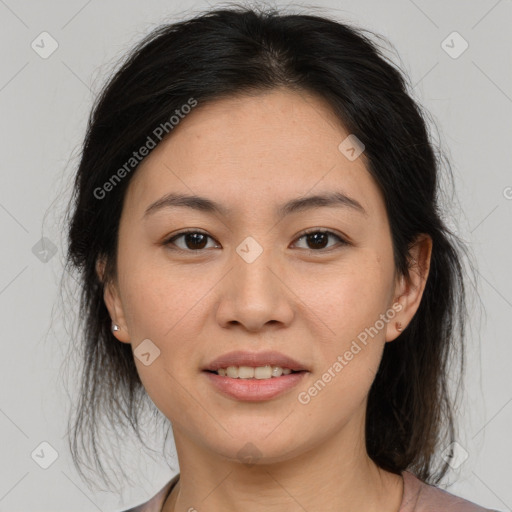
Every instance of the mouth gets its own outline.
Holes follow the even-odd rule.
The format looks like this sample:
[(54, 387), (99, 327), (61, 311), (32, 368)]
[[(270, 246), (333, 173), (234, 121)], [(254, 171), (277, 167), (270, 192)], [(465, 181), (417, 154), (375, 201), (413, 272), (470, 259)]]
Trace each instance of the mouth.
[(273, 379), (292, 374), (301, 373), (306, 373), (306, 370), (294, 370), (290, 368), (273, 365), (266, 365), (257, 367), (247, 366), (228, 366), (224, 368), (219, 368), (215, 370), (204, 370), (206, 372), (233, 379), (262, 380)]
[[(287, 394), (294, 388), (300, 384), (309, 372), (307, 370), (293, 371), (290, 369), (282, 369), (282, 370), (290, 370), (277, 376), (281, 369), (277, 366), (276, 375), (268, 376), (270, 370), (264, 367), (265, 374), (259, 372), (259, 367), (228, 367), (225, 372), (233, 374), (238, 373), (238, 376), (221, 375), (224, 369), (212, 370), (202, 370), (213, 390), (230, 399), (238, 401), (253, 402), (264, 402)], [(245, 375), (240, 377), (240, 372)]]
[(255, 352), (239, 350), (223, 354), (204, 366), (201, 370), (216, 372), (222, 376), (228, 376), (232, 378), (266, 378), (279, 377), (294, 372), (309, 371), (308, 367), (291, 357), (276, 351), (269, 351)]
[(226, 397), (240, 401), (263, 401), (272, 399), (285, 394), (300, 383), (311, 371), (305, 365), (282, 353), (275, 351), (252, 352), (239, 350), (223, 354), (202, 368), (202, 374), (207, 377), (207, 381), (213, 389)]

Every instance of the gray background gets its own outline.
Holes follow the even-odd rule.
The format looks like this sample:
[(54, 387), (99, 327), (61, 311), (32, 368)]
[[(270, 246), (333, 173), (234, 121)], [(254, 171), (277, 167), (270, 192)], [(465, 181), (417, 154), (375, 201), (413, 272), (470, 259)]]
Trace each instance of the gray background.
[[(129, 450), (133, 443), (126, 440), (127, 467), (141, 485), (118, 496), (112, 493), (89, 491), (72, 467), (65, 437), (69, 400), (62, 376), (70, 336), (62, 322), (62, 317), (72, 318), (73, 311), (63, 311), (59, 301), (59, 283), (66, 243), (58, 224), (68, 198), (70, 180), (78, 162), (78, 155), (92, 101), (117, 60), (146, 33), (164, 21), (177, 20), (215, 3), (194, 2), (96, 0), (46, 1), (0, 0), (0, 56), (1, 159), (0, 216), (2, 247), (0, 254), (0, 306), (2, 337), (0, 364), (0, 511), (115, 511), (149, 498), (174, 475), (162, 462)], [(478, 268), (476, 283), (486, 312), (483, 317), (475, 308), (468, 340), (466, 399), (458, 415), (461, 435), (458, 442), (468, 456), (443, 481), (444, 488), (489, 508), (512, 510), (511, 464), (512, 386), (511, 372), (512, 344), (509, 320), (512, 314), (511, 223), (512, 203), (511, 145), (512, 125), (512, 4), (511, 0), (461, 1), (390, 0), (309, 2), (325, 8), (323, 12), (381, 33), (393, 43), (414, 86), (413, 94), (432, 114), (452, 163), (460, 204), (453, 203), (451, 224), (473, 250)], [(30, 45), (46, 30), (58, 44), (57, 50), (45, 60)], [(36, 450), (42, 462), (52, 451), (39, 445), (46, 440), (59, 455), (52, 465), (44, 470), (31, 455)], [(453, 57), (462, 47), (459, 39), (448, 38), (451, 57), (441, 44), (455, 30), (470, 44), (463, 54)], [(55, 245), (56, 253), (37, 253), (37, 244), (43, 235)], [(45, 49), (50, 48), (50, 40), (45, 38)]]

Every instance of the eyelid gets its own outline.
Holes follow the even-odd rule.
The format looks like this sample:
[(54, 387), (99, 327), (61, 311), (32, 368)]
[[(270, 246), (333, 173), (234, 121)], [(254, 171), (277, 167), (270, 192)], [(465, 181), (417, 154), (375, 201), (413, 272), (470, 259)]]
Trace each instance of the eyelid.
[[(294, 240), (295, 243), (310, 234), (316, 233), (320, 233), (332, 236), (338, 239), (339, 246), (345, 246), (350, 244), (346, 237), (343, 236), (334, 231), (324, 228), (309, 228), (298, 235)], [(174, 240), (182, 236), (192, 233), (204, 234), (209, 239), (213, 240), (220, 245), (213, 237), (203, 230), (196, 228), (191, 228), (193, 229), (184, 230), (174, 234), (163, 241), (161, 245), (168, 246), (173, 245)], [(304, 251), (321, 254), (337, 248), (335, 245), (325, 249), (301, 249)], [(200, 253), (208, 249), (200, 249), (196, 250), (184, 249), (175, 246), (170, 250), (174, 250), (182, 252), (195, 253)]]
[(301, 239), (310, 234), (319, 233), (332, 236), (338, 239), (338, 244), (324, 249), (301, 249), (310, 253), (319, 254), (323, 254), (344, 246), (351, 245), (347, 238), (343, 236), (332, 230), (324, 228), (310, 228), (301, 233), (295, 240), (297, 241)]
[(190, 229), (184, 230), (174, 234), (169, 237), (165, 238), (161, 245), (168, 246), (174, 246), (169, 249), (180, 252), (195, 253), (200, 253), (206, 249), (193, 250), (187, 249), (183, 249), (174, 245), (173, 241), (178, 238), (188, 234), (201, 234), (212, 240), (215, 240), (216, 243), (220, 245), (213, 237), (206, 232), (200, 229), (196, 228), (192, 228)]

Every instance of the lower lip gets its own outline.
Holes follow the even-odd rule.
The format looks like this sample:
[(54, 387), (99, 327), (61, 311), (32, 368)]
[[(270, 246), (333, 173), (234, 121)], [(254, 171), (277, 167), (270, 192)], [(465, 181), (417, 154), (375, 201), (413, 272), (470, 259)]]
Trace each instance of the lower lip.
[(297, 385), (304, 377), (309, 372), (303, 371), (266, 379), (248, 379), (232, 378), (207, 371), (203, 371), (211, 383), (222, 393), (234, 399), (248, 401), (262, 401), (274, 398), (288, 391)]

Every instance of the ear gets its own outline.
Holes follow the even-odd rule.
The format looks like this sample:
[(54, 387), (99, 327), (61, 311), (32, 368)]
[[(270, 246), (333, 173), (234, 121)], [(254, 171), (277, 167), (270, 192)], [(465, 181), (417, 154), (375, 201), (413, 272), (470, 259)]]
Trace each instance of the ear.
[(430, 236), (426, 234), (419, 234), (409, 251), (408, 265), (409, 269), (407, 276), (400, 276), (395, 287), (395, 298), (394, 303), (399, 303), (401, 307), (400, 311), (396, 314), (392, 321), (388, 322), (386, 333), (386, 341), (392, 341), (398, 337), (401, 333), (396, 328), (397, 321), (401, 323), (402, 332), (403, 332), (414, 316), (419, 306), (425, 287), (429, 273), (432, 249), (432, 240)]
[(119, 330), (112, 333), (119, 341), (126, 343), (130, 343), (130, 339), (125, 317), (116, 282), (110, 281), (104, 282), (105, 264), (104, 259), (98, 259), (96, 265), (96, 269), (100, 282), (102, 282), (104, 286), (104, 301), (113, 322), (119, 326)]

